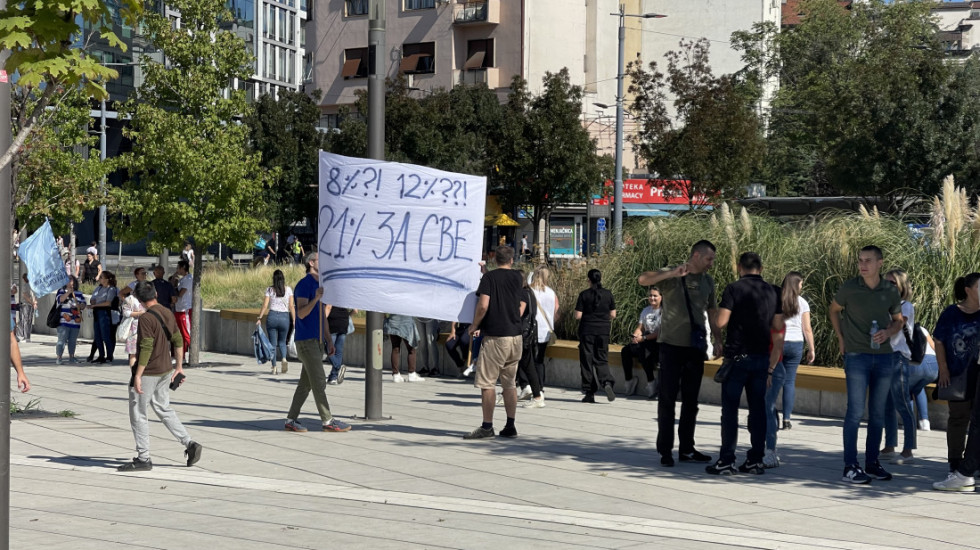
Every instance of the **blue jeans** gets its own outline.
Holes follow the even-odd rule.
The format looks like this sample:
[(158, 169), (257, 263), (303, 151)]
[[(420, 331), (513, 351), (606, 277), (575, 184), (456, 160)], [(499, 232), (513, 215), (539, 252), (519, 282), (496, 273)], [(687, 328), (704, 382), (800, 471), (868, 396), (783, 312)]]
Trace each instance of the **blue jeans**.
[(266, 323), (266, 330), (269, 340), (273, 347), (278, 353), (278, 358), (273, 357), (274, 361), (285, 359), (287, 355), (288, 334), (290, 321), (290, 317), (289, 312), (269, 311)]
[(784, 343), (782, 363), (785, 373), (782, 384), (783, 393), (782, 397), (783, 413), (784, 420), (791, 420), (792, 412), (795, 400), (795, 383), (798, 367), (801, 362), (803, 356), (804, 342), (788, 341)]
[(67, 346), (70, 358), (74, 358), (75, 354), (77, 339), (80, 328), (78, 327), (71, 327), (64, 325), (59, 325), (57, 329), (57, 335), (56, 354), (59, 359), (61, 358), (66, 344)]
[(98, 353), (98, 359), (112, 359), (115, 347), (115, 339), (112, 333), (111, 312), (108, 308), (94, 309), (94, 338), (93, 347)]
[(845, 466), (858, 465), (857, 452), (858, 432), (867, 400), (868, 414), (868, 422), (865, 455), (865, 465), (874, 464), (878, 460), (887, 402), (897, 367), (893, 353), (878, 354), (858, 353), (845, 353), (845, 371), (847, 391), (847, 406), (843, 430), (844, 462)]
[[(920, 365), (911, 365), (907, 359), (899, 355), (901, 362), (901, 377), (896, 376), (889, 399), (888, 411), (894, 407), (902, 417), (904, 436), (903, 450), (911, 450), (916, 449), (916, 434), (917, 424), (915, 419), (913, 397), (922, 392), (926, 385), (934, 381), (938, 376), (938, 364), (934, 355), (926, 355)], [(894, 413), (888, 412), (885, 422), (885, 447), (896, 447), (898, 442), (897, 433), (897, 420)], [(899, 403), (900, 398), (905, 403)]]
[(744, 389), (749, 409), (748, 424), (751, 446), (747, 456), (747, 463), (759, 463), (763, 459), (766, 434), (766, 387), (768, 375), (768, 354), (747, 355), (736, 359), (727, 378), (722, 384), (721, 443), (720, 462), (724, 464), (734, 463), (738, 436), (738, 419), (740, 399)]
[(333, 339), (335, 348), (335, 353), (329, 356), (328, 358), (332, 366), (332, 369), (327, 380), (337, 380), (342, 362), (344, 346), (347, 334), (345, 333), (336, 333), (331, 335)]
[[(775, 450), (779, 425), (776, 403), (781, 389), (783, 390), (786, 373), (784, 362), (779, 362), (773, 371), (771, 382), (771, 386), (767, 388), (765, 396), (766, 418), (767, 422), (765, 448)], [(786, 401), (786, 394), (784, 390), (783, 396), (784, 406)]]

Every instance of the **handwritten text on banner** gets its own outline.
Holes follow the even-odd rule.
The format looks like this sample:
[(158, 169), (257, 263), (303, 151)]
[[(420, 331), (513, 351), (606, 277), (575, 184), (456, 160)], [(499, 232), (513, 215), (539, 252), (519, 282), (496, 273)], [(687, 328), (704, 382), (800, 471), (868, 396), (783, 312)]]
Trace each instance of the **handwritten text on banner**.
[(486, 178), (442, 171), (420, 166), (347, 157), (320, 152), (319, 193), (320, 201), (318, 247), (321, 285), (324, 289), (323, 302), (343, 307), (447, 320), (472, 321), (476, 289), (479, 283), (486, 186)]

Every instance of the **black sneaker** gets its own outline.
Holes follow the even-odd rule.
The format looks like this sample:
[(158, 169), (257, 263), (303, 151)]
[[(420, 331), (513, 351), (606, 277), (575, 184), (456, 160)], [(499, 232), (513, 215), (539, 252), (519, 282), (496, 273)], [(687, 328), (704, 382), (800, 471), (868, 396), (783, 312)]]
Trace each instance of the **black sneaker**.
[(122, 472), (147, 471), (152, 470), (152, 463), (150, 459), (144, 461), (136, 457), (131, 462), (123, 464), (117, 468), (117, 471)]
[(782, 429), (785, 430), (791, 430), (792, 428), (792, 422), (789, 420), (784, 420), (782, 424)]
[(680, 462), (686, 462), (707, 463), (711, 461), (711, 457), (700, 452), (696, 450), (689, 453), (680, 453), (679, 458)]
[(706, 473), (714, 475), (735, 475), (737, 472), (734, 463), (724, 464), (722, 464), (720, 460), (714, 464), (710, 465), (705, 468)]
[(671, 467), (675, 466), (675, 461), (671, 455), (662, 455), (660, 461), (661, 465), (665, 467)]
[(851, 465), (845, 467), (842, 478), (842, 481), (855, 484), (868, 484), (871, 482), (871, 478), (857, 465)]
[(583, 403), (595, 403), (595, 399), (594, 394), (589, 393), (585, 395), (581, 401)]
[(604, 387), (605, 393), (609, 402), (615, 401), (616, 397), (613, 384), (607, 383)]
[(892, 480), (893, 476), (881, 466), (880, 462), (877, 461), (872, 464), (866, 464), (865, 471), (867, 475), (874, 479), (885, 481)]
[(463, 439), (469, 440), (476, 439), (491, 438), (495, 437), (495, 432), (493, 428), (485, 429), (482, 426), (477, 428), (468, 434), (464, 435)]
[(514, 438), (518, 437), (518, 433), (515, 426), (505, 426), (499, 433), (499, 437)]
[(764, 466), (762, 462), (754, 463), (750, 464), (747, 459), (738, 469), (739, 472), (744, 473), (758, 475), (764, 474), (765, 472)]
[(187, 458), (187, 466), (189, 467), (193, 465), (199, 461), (202, 454), (203, 448), (198, 442), (191, 441), (188, 445), (184, 453)]

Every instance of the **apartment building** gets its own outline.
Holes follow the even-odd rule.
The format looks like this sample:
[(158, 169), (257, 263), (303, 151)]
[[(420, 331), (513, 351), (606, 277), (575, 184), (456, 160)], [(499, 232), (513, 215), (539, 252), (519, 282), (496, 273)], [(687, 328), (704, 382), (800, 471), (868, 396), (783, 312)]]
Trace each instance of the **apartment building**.
[(932, 9), (932, 13), (936, 18), (940, 32), (939, 39), (948, 56), (953, 59), (965, 59), (980, 47), (980, 1), (961, 1), (957, 2), (937, 2)]
[[(429, 90), (452, 87), (458, 84), (485, 84), (505, 99), (514, 76), (521, 75), (527, 80), (532, 91), (539, 91), (544, 73), (568, 67), (573, 84), (583, 86), (587, 93), (587, 102), (615, 103), (618, 19), (608, 14), (618, 10), (617, 0), (388, 0), (386, 6), (386, 51), (383, 56), (388, 77), (404, 75), (421, 96)], [(367, 88), (368, 0), (320, 0), (311, 20), (312, 77), (308, 89), (319, 89), (324, 93), (321, 105), (324, 116), (321, 126), (334, 127), (339, 107), (354, 103), (356, 90)], [(639, 51), (639, 20), (630, 20), (629, 58), (634, 58)], [(639, 12), (641, 0), (628, 0), (627, 7)]]

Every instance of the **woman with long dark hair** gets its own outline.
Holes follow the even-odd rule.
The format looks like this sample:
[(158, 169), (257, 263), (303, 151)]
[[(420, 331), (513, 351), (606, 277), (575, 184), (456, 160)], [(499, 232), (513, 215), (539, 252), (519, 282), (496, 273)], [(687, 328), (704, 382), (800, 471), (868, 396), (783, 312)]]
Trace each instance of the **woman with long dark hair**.
[(980, 400), (975, 396), (978, 377), (977, 359), (980, 354), (980, 273), (975, 272), (957, 279), (954, 284), (955, 304), (949, 306), (941, 313), (933, 334), (939, 371), (937, 386), (958, 395), (961, 399), (947, 399), (949, 410), (947, 425), (947, 437), (949, 472), (946, 479), (933, 484), (934, 489), (948, 491), (974, 491), (974, 473), (980, 466), (980, 422), (971, 422), (971, 415), (980, 415)]
[(638, 378), (634, 378), (633, 373), (634, 359), (639, 359), (647, 378), (646, 393), (649, 400), (655, 396), (655, 370), (659, 363), (659, 344), (657, 340), (659, 336), (662, 317), (662, 296), (661, 291), (653, 285), (647, 292), (648, 305), (641, 311), (638, 322), (629, 343), (622, 347), (622, 362), (626, 384), (625, 395), (630, 396), (634, 393), (638, 383)]
[(285, 284), (284, 274), (279, 268), (273, 272), (272, 285), (266, 289), (263, 304), (256, 324), (260, 324), (264, 315), (268, 312), (268, 316), (266, 320), (266, 331), (278, 357), (273, 357), (271, 369), (271, 374), (277, 374), (277, 368), (283, 374), (288, 373), (287, 350), (288, 335), (291, 322), (295, 322), (295, 312), (292, 288)]
[(579, 293), (575, 309), (575, 318), (580, 321), (578, 332), (582, 388), (585, 394), (582, 403), (595, 403), (594, 395), (601, 385), (609, 401), (615, 400), (614, 381), (608, 366), (608, 348), (612, 321), (616, 316), (616, 305), (612, 293), (601, 285), (602, 276), (600, 270), (592, 269), (587, 275), (591, 287)]
[[(767, 424), (766, 448), (763, 463), (765, 468), (779, 467), (779, 460), (775, 451), (777, 438), (775, 433), (780, 429), (792, 429), (791, 417), (795, 399), (795, 383), (798, 367), (802, 360), (805, 348), (807, 364), (812, 364), (815, 358), (814, 338), (810, 318), (810, 309), (808, 303), (802, 296), (803, 275), (799, 272), (791, 271), (783, 279), (781, 289), (781, 305), (784, 319), (785, 331), (782, 357), (772, 373), (771, 382), (766, 394)], [(782, 390), (783, 423), (780, 427), (778, 410), (775, 404)]]

